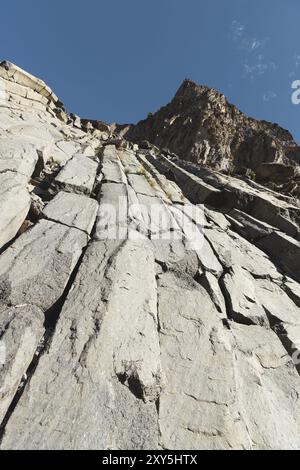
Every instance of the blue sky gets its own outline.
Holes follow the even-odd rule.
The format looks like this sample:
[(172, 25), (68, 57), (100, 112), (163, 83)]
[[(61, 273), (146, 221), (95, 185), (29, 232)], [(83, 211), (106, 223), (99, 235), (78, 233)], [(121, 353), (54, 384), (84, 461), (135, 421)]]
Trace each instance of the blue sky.
[(10, 0), (1, 4), (0, 52), (1, 57), (12, 61), (45, 80), (56, 92), (69, 110), (82, 116), (123, 123), (138, 121), (170, 100), (184, 78), (189, 78), (217, 89), (224, 93), (229, 100), (249, 115), (278, 123), (292, 132), (300, 143), (300, 105), (293, 105), (291, 101), (291, 85), (294, 80), (300, 80), (300, 0), (113, 0)]

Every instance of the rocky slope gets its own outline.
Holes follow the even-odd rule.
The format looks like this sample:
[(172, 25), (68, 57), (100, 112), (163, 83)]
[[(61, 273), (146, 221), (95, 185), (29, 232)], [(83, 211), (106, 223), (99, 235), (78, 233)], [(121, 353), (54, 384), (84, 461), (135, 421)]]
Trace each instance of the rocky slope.
[[(1, 101), (0, 106), (0, 246), (0, 393), (1, 449), (295, 449), (300, 447), (300, 350), (300, 206), (298, 202), (259, 185), (181, 160), (150, 145), (144, 149), (113, 134), (112, 129), (99, 121), (90, 121), (67, 115), (58, 99), (44, 83), (9, 63), (1, 63), (0, 68)], [(288, 134), (284, 134), (281, 142), (289, 142)]]
[(233, 175), (249, 175), (279, 191), (300, 196), (300, 148), (295, 142), (289, 132), (274, 124), (249, 118), (228, 102), (224, 96), (216, 91), (204, 86), (200, 86), (189, 80), (185, 80), (170, 103), (146, 119), (133, 126), (120, 127), (120, 131), (130, 140), (137, 142), (147, 140), (159, 147), (177, 155), (182, 159)]

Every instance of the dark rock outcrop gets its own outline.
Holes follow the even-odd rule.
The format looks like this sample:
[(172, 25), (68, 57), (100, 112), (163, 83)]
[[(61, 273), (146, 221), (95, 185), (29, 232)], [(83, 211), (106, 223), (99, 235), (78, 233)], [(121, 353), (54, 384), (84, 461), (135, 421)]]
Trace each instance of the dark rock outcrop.
[[(224, 96), (215, 90), (204, 86), (200, 86), (190, 80), (185, 80), (171, 102), (136, 125), (118, 128), (120, 132), (129, 140), (136, 142), (147, 140), (170, 153), (174, 153), (184, 160), (234, 175), (245, 174), (247, 169), (256, 172), (262, 164), (273, 163), (291, 166), (297, 166), (300, 161), (299, 148), (288, 131), (283, 129), (277, 125), (264, 121), (259, 121), (248, 117), (227, 101)], [(272, 179), (273, 173), (269, 172), (269, 181), (278, 182), (277, 178)], [(288, 172), (285, 181), (292, 175)]]

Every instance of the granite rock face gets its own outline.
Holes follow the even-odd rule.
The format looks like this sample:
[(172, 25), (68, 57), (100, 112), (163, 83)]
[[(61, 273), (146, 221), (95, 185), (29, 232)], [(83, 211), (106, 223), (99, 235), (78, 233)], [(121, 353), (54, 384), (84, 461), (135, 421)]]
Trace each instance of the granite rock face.
[[(67, 114), (56, 96), (43, 82), (8, 62), (0, 64), (0, 80), (6, 94), (0, 105), (0, 177), (4, 177), (0, 192), (0, 449), (254, 449), (300, 449), (300, 205), (297, 199), (274, 191), (253, 181), (228, 175), (218, 170), (234, 158), (230, 153), (222, 159), (208, 151), (206, 165), (201, 166), (192, 149), (186, 161), (148, 142), (137, 144), (122, 138), (117, 127)], [(275, 142), (279, 153), (294, 145), (288, 133), (266, 123), (248, 123), (244, 118), (243, 125), (254, 138), (264, 132)], [(198, 99), (209, 101), (214, 118), (209, 125), (223, 127), (221, 118), (228, 115), (218, 108), (219, 96), (201, 87)], [(179, 134), (173, 150), (178, 155), (186, 149), (183, 137), (185, 126), (180, 117), (172, 122)], [(193, 98), (195, 86), (188, 82), (175, 98), (179, 102)], [(166, 146), (164, 129), (162, 121), (157, 145)], [(232, 108), (231, 120), (239, 127), (242, 117)], [(233, 130), (228, 128), (223, 136), (225, 147)], [(255, 154), (252, 158), (262, 164), (267, 159)], [(160, 121), (153, 118), (154, 129)]]

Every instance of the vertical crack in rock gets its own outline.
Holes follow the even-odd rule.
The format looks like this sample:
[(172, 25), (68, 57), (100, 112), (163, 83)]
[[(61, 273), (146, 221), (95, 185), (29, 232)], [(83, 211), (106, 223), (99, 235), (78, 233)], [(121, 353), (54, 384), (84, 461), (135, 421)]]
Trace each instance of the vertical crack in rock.
[[(224, 298), (225, 308), (226, 318), (223, 319), (223, 324), (227, 329), (228, 325), (226, 320), (230, 320), (239, 321), (236, 315), (233, 314), (231, 299), (224, 284), (224, 279), (226, 275), (231, 273), (231, 269), (225, 266), (212, 243), (206, 236), (205, 238), (211, 249), (214, 255), (222, 267), (222, 274), (218, 277), (217, 281), (223, 300)], [(209, 295), (210, 293), (207, 287), (207, 282), (205, 282), (203, 287), (205, 287)], [(203, 285), (203, 281), (201, 279), (201, 285)], [(220, 308), (216, 307), (220, 310)]]
[[(161, 394), (163, 390), (164, 386), (164, 382), (165, 378), (163, 374), (163, 370), (162, 368), (161, 375), (162, 373), (161, 380), (161, 387), (160, 392), (157, 397), (155, 404), (157, 413), (158, 433), (158, 446), (162, 445), (161, 444), (161, 438), (162, 436), (160, 424), (160, 406)], [(162, 347), (161, 340), (162, 328), (160, 319), (159, 306), (158, 282), (158, 277), (157, 274), (155, 278), (156, 280), (157, 304), (156, 308), (157, 314), (157, 331), (159, 346), (160, 356), (160, 360), (161, 362), (162, 354)]]

